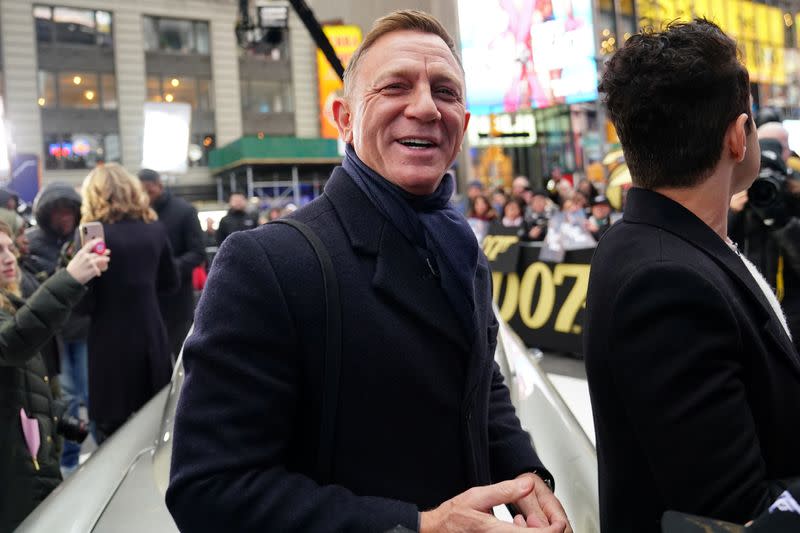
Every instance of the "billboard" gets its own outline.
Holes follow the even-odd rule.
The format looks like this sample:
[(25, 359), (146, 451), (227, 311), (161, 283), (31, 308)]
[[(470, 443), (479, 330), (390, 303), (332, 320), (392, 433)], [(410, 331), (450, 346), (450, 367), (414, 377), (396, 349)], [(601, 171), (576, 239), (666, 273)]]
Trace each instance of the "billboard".
[(597, 98), (597, 70), (591, 0), (493, 0), (482, 2), (459, 0), (459, 14), (462, 55), (466, 76), (468, 109), (475, 115), (507, 112), (594, 100)]
[(192, 107), (187, 103), (161, 103), (145, 102), (144, 110), (143, 160), (141, 164), (142, 168), (149, 168), (164, 173), (175, 173), (182, 174), (187, 171), (187, 163)]
[[(332, 116), (332, 103), (334, 98), (340, 94), (343, 84), (323, 53), (318, 48), (317, 57), (319, 92), (320, 130), (320, 138), (338, 139), (338, 130)], [(358, 26), (327, 25), (322, 27), (342, 65), (346, 68), (350, 58), (362, 41), (362, 33)]]

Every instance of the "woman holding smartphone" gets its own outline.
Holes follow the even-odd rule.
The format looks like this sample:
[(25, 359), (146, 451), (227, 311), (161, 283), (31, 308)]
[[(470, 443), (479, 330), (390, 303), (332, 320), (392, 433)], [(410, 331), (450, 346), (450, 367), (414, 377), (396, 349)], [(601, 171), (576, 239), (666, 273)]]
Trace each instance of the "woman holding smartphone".
[(90, 251), (99, 241), (93, 240), (80, 249), (64, 270), (59, 270), (42, 284), (26, 301), (22, 298), (20, 290), (21, 271), (18, 265), (14, 231), (5, 223), (0, 221), (0, 481), (0, 531), (12, 531), (61, 481), (59, 454), (56, 445), (57, 414), (54, 409), (53, 398), (46, 367), (40, 351), (66, 321), (72, 309), (86, 293), (85, 284), (105, 271), (109, 264), (109, 253), (98, 255)]
[(96, 437), (100, 443), (120, 427), (136, 411), (169, 382), (172, 368), (165, 327), (159, 310), (158, 293), (176, 291), (179, 282), (165, 228), (159, 223), (139, 180), (117, 163), (108, 163), (94, 169), (83, 182), (82, 226), (94, 222), (101, 222), (106, 246), (114, 251), (114, 260), (105, 275), (91, 284), (87, 304), (91, 317), (88, 341), (90, 418), (96, 425)]

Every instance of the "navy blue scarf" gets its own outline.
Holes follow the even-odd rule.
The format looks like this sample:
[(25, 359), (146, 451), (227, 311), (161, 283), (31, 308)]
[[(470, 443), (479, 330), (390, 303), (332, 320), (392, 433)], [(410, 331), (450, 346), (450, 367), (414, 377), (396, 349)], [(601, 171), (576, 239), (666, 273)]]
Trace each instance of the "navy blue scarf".
[(344, 168), (360, 189), (383, 215), (395, 226), (418, 251), (431, 269), (436, 269), (431, 262), (431, 254), (438, 269), (442, 288), (455, 311), (470, 341), (474, 333), (475, 293), (474, 283), (479, 255), (479, 247), (474, 234), (462, 214), (449, 203), (454, 190), (454, 179), (449, 173), (445, 174), (440, 184), (432, 194), (423, 196), (413, 195), (382, 177), (359, 159), (352, 145), (348, 145), (343, 163)]

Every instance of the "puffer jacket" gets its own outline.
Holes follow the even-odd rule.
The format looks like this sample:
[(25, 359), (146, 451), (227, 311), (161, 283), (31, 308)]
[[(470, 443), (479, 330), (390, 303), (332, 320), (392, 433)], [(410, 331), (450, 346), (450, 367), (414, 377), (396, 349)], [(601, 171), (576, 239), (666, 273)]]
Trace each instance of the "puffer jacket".
[[(38, 274), (44, 273), (48, 276), (52, 275), (57, 269), (62, 249), (66, 243), (74, 240), (77, 232), (66, 236), (58, 234), (50, 225), (50, 217), (53, 210), (59, 206), (66, 206), (72, 209), (75, 215), (76, 225), (81, 219), (80, 211), (82, 200), (80, 196), (72, 186), (64, 183), (55, 182), (48, 185), (41, 190), (35, 199), (33, 208), (37, 225), (27, 230), (26, 234), (29, 240), (30, 255), (27, 266), (30, 270)], [(88, 314), (77, 312), (72, 315), (61, 331), (61, 338), (65, 341), (81, 341), (87, 339), (90, 322)]]
[[(15, 313), (0, 308), (0, 481), (0, 533), (11, 532), (61, 481), (56, 430), (57, 419), (54, 411), (53, 398), (44, 362), (40, 354), (41, 348), (65, 322), (71, 311), (87, 290), (63, 269), (49, 278), (26, 302), (12, 295), (5, 294), (16, 309)], [(40, 447), (37, 453), (39, 470), (35, 468), (23, 434), (20, 415), (21, 407), (29, 418), (37, 418), (40, 434)]]

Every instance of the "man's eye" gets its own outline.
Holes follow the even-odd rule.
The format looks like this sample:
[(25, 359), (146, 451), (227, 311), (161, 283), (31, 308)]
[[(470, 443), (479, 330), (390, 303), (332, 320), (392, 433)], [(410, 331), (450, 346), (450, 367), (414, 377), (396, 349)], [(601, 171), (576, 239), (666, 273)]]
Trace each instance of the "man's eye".
[(437, 93), (446, 96), (453, 98), (457, 98), (458, 97), (458, 93), (454, 90), (446, 87), (441, 87), (436, 90)]

